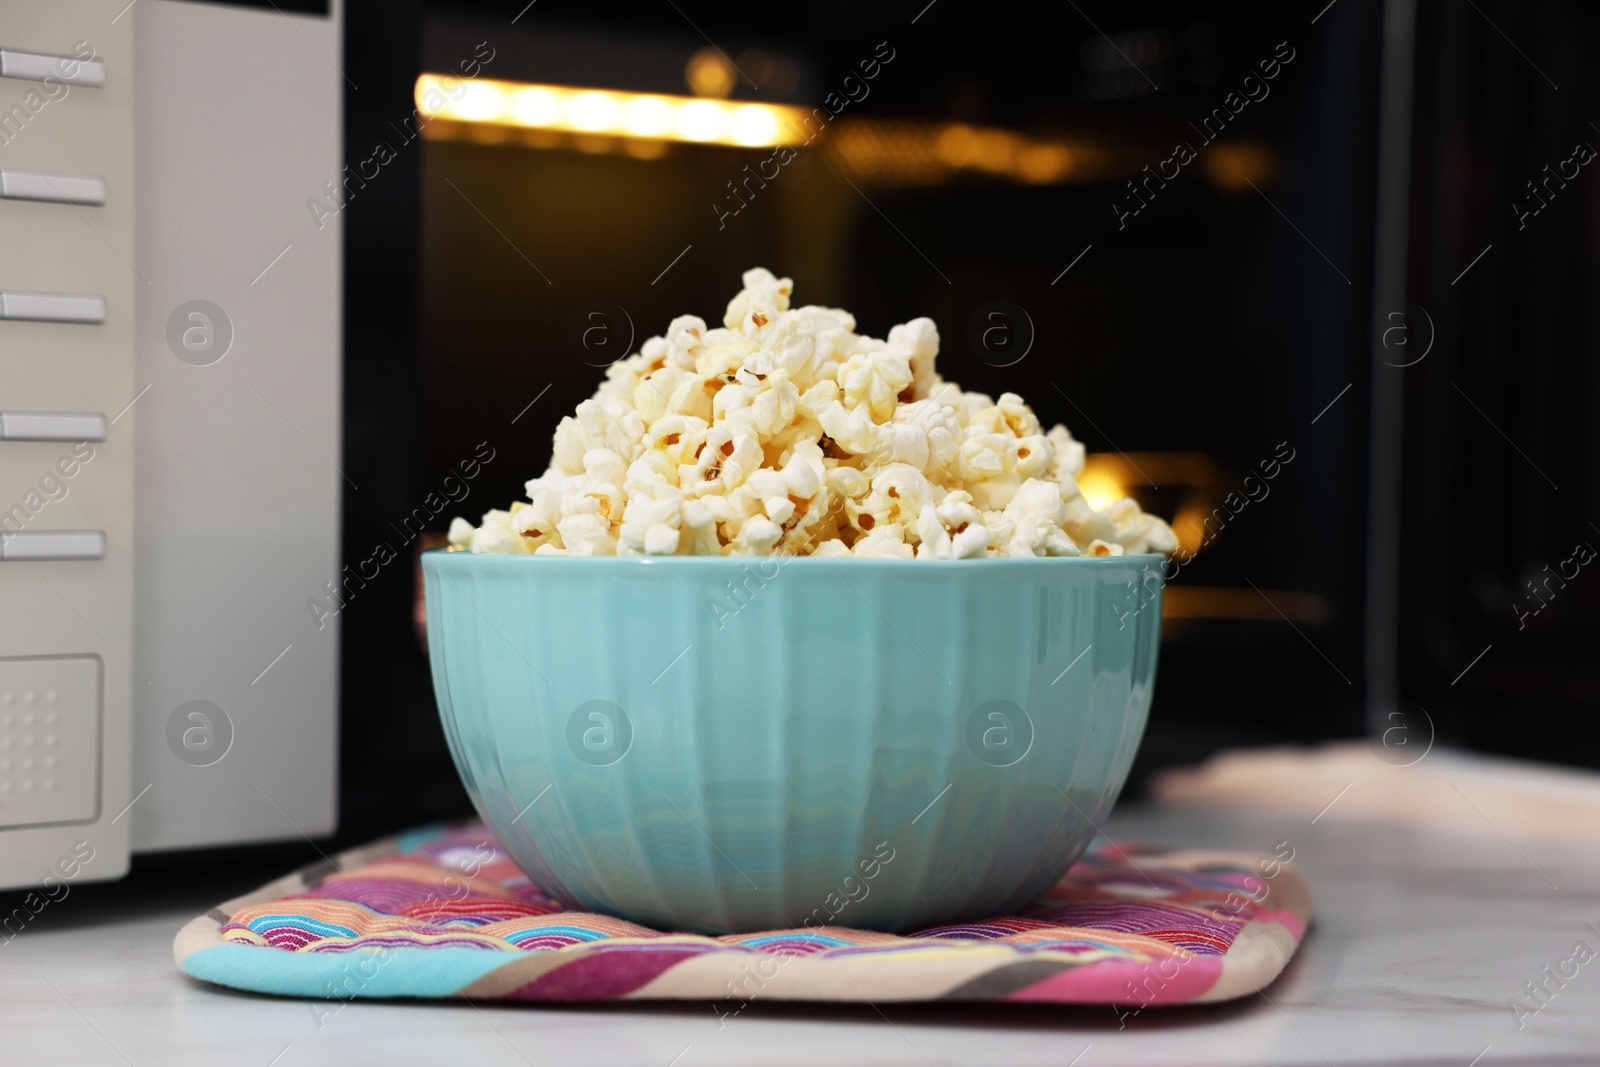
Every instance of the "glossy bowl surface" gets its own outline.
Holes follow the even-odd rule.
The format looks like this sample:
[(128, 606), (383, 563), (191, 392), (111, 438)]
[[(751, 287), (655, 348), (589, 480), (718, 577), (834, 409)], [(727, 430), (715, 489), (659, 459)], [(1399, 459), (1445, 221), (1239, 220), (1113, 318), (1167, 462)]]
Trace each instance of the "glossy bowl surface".
[(438, 702), (456, 765), (482, 817), (535, 881), (570, 907), (613, 914), (658, 929), (723, 933), (806, 925), (901, 930), (1012, 913), (1053, 883), (1081, 853), (1122, 786), (1147, 718), (1159, 644), (1161, 569), (1158, 557), (940, 561), (712, 558), (579, 558), (477, 555), (436, 550), (423, 554), (430, 653)]

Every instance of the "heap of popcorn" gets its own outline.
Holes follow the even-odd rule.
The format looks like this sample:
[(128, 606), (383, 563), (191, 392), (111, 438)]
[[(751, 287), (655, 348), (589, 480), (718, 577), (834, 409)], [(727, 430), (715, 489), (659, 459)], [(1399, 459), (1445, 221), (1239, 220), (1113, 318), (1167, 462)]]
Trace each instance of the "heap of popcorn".
[(791, 308), (792, 281), (759, 268), (747, 272), (718, 329), (693, 316), (681, 316), (637, 353), (612, 365), (597, 393), (558, 424), (550, 469), (526, 484), (528, 500), (485, 514), (478, 528), (457, 517), (448, 532), (451, 546), (479, 553), (550, 555), (780, 555), (921, 559), (1170, 553), (1177, 545), (1170, 526), (1125, 498), (1097, 511), (1084, 500), (1076, 481), (1086, 450), (1059, 424), (1047, 432), (1019, 396), (965, 392), (934, 372), (939, 341), (934, 322), (924, 317), (893, 328), (885, 341), (857, 334), (851, 314), (814, 306)]

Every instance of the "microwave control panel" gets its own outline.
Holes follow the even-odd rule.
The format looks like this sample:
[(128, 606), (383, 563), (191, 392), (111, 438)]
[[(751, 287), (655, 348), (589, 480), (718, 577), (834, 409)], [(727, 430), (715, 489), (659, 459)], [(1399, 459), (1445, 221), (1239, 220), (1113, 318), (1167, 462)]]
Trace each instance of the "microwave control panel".
[(106, 880), (126, 872), (130, 837), (130, 712), (133, 688), (142, 683), (134, 656), (133, 570), (135, 433), (140, 387), (135, 375), (135, 313), (140, 274), (135, 222), (134, 40), (131, 17), (89, 0), (0, 4), (0, 888), (34, 888), (46, 879)]

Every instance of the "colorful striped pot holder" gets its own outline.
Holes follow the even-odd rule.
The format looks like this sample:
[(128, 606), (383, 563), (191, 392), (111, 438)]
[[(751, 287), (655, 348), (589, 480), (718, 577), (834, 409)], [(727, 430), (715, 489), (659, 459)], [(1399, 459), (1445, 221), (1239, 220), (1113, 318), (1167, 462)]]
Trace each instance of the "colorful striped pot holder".
[(564, 911), (509, 860), (482, 826), (426, 828), (342, 854), (331, 861), (288, 876), (190, 921), (175, 938), (175, 959), (187, 974), (219, 985), (257, 992), (343, 1001), (355, 998), (495, 998), (536, 1001), (707, 1000), (732, 1013), (751, 1000), (1029, 1002), (1138, 1005), (1216, 1002), (1254, 993), (1275, 979), (1296, 950), (1310, 916), (1310, 895), (1286, 845), (1273, 855), (1157, 850), (1104, 844), (1078, 863), (1056, 887), (1020, 915), (895, 935), (837, 927), (813, 927), (717, 937), (656, 931), (610, 916)]

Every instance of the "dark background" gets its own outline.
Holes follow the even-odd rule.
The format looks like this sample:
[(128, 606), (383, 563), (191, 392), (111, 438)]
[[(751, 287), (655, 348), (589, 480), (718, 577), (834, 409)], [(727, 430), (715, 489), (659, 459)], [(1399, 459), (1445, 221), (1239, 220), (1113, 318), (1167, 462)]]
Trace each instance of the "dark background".
[[(483, 77), (685, 94), (684, 66), (708, 41), (735, 58), (756, 47), (789, 65), (787, 84), (735, 88), (734, 97), (814, 106), (883, 41), (896, 51), (862, 100), (720, 230), (725, 183), (772, 150), (676, 145), (654, 160), (564, 142), (550, 147), (429, 137), (407, 146), (346, 209), (347, 469), (364, 490), (346, 498), (345, 550), (358, 559), (484, 440), (497, 450), (461, 508), (469, 518), (514, 499), (547, 462), (554, 422), (592, 392), (602, 373), (568, 335), (574, 313), (594, 300), (622, 307), (640, 342), (686, 311), (718, 320), (744, 269), (758, 264), (794, 278), (799, 301), (847, 307), (870, 334), (922, 314), (940, 326), (942, 374), (970, 389), (1023, 394), (1047, 424), (1062, 420), (1094, 452), (1199, 454), (1211, 463), (1210, 493), (1219, 499), (1285, 443), (1295, 451), (1266, 498), (1241, 510), (1172, 587), (1156, 700), (1129, 794), (1157, 767), (1194, 762), (1219, 748), (1354, 736), (1420, 709), (1440, 742), (1567, 762), (1600, 764), (1589, 720), (1600, 708), (1598, 570), (1530, 592), (1582, 542), (1600, 546), (1595, 284), (1598, 181), (1586, 168), (1520, 229), (1511, 204), (1580, 140), (1600, 147), (1597, 12), (1588, 3), (1439, 0), (1416, 5), (1411, 107), (1384, 84), (1385, 5), (1367, 0), (1255, 3), (1089, 2), (1058, 9), (951, 1), (762, 8), (705, 3), (347, 3), (347, 148), (353, 164), (411, 114), (417, 74), (448, 71), (485, 41), (495, 50)], [(351, 840), (467, 809), (444, 748), (415, 621), (415, 577), (390, 569), (343, 616), (343, 837)], [(1070, 139), (1109, 163), (1066, 181), (1036, 185), (965, 170), (936, 181), (863, 181), (828, 138), (877, 124), (955, 122)], [(993, 299), (1024, 309), (1035, 334), (1027, 358), (1004, 368), (967, 342), (969, 323)], [(1282, 42), (1296, 56), (1209, 148), (1191, 128)], [(1120, 230), (1114, 208), (1141, 167), (1166, 157), (1183, 140), (1202, 154)], [(1410, 118), (1399, 144), (1400, 179), (1379, 164), (1384, 110)], [(1188, 497), (1166, 485), (1133, 489), (1167, 517)]]

